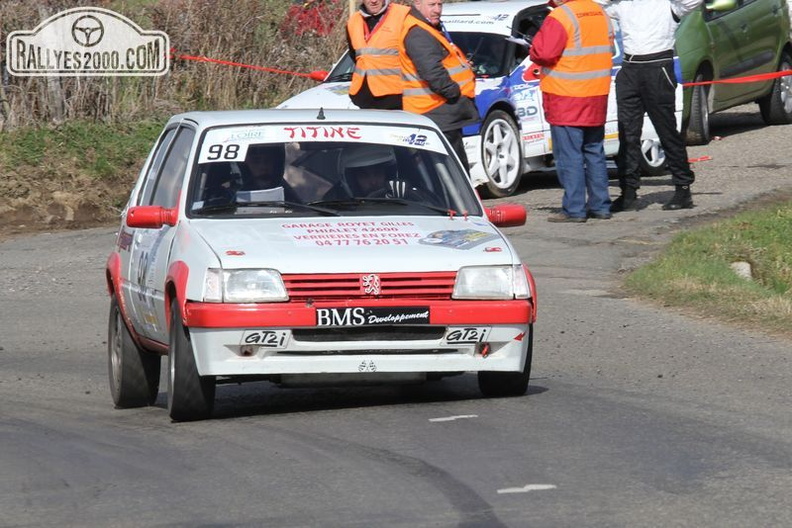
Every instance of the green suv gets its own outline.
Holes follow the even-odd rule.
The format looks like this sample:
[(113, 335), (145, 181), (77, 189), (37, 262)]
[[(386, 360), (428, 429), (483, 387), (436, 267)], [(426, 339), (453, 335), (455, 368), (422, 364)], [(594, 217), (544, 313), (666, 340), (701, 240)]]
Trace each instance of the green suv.
[[(790, 41), (790, 12), (785, 0), (716, 0), (701, 7), (684, 18), (677, 31), (677, 53), (680, 59), (682, 79), (686, 82), (728, 79), (792, 69), (792, 45)], [(683, 124), (688, 144), (707, 144), (710, 139), (709, 114), (753, 101), (759, 104), (763, 120), (769, 125), (792, 123), (792, 75), (756, 82), (716, 84), (684, 88)]]

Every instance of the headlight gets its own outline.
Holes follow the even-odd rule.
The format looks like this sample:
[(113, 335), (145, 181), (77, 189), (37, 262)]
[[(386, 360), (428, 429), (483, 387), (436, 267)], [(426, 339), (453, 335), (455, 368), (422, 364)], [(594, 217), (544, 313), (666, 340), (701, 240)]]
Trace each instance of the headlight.
[(207, 271), (204, 288), (204, 302), (244, 303), (265, 302), (277, 302), (288, 301), (288, 295), (280, 275), (276, 270), (266, 269), (249, 269), (229, 270), (209, 269)]
[(459, 299), (480, 299), (497, 300), (521, 298), (529, 298), (531, 294), (526, 274), (521, 265), (509, 266), (465, 267), (458, 271), (452, 298)]

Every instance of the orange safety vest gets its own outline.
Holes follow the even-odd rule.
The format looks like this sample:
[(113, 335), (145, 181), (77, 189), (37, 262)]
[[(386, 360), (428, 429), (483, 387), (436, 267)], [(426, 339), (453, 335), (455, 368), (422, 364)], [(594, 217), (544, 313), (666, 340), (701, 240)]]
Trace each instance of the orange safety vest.
[(351, 45), (355, 51), (356, 61), (349, 90), (350, 95), (358, 94), (365, 77), (371, 92), (374, 96), (396, 95), (401, 93), (401, 72), (398, 54), (398, 47), (403, 21), (411, 9), (404, 5), (391, 3), (378, 23), (370, 33), (363, 15), (358, 11), (351, 16), (347, 24), (347, 29)]
[(424, 114), (440, 106), (446, 102), (445, 98), (437, 94), (430, 89), (428, 83), (421, 79), (413, 62), (407, 54), (404, 44), (404, 39), (412, 27), (419, 26), (428, 32), (441, 43), (448, 53), (442, 64), (453, 81), (459, 85), (462, 95), (471, 98), (475, 97), (475, 75), (469, 63), (461, 50), (447, 40), (443, 34), (430, 25), (412, 16), (408, 16), (405, 20), (399, 45), (399, 54), (402, 72), (403, 100), (403, 110), (420, 114)]
[(572, 97), (588, 97), (608, 94), (610, 90), (613, 46), (613, 32), (609, 18), (599, 5), (589, 0), (575, 0), (564, 4), (553, 10), (548, 16), (562, 24), (568, 37), (566, 47), (559, 61), (552, 68), (544, 67), (542, 71), (543, 75), (540, 81), (540, 89), (547, 93)]

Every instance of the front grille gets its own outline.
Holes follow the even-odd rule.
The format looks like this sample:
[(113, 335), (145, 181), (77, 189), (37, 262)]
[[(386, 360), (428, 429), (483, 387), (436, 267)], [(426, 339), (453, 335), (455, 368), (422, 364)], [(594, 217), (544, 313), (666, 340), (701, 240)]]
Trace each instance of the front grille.
[(449, 354), (459, 354), (461, 351), (457, 349), (435, 349), (378, 349), (356, 350), (324, 350), (318, 351), (314, 350), (308, 351), (297, 351), (293, 350), (285, 351), (278, 351), (276, 355), (283, 356), (295, 356), (306, 357), (311, 356), (315, 357), (332, 356), (360, 356), (369, 357), (372, 355), (426, 355)]
[(291, 300), (301, 301), (309, 299), (315, 301), (347, 299), (395, 299), (404, 298), (433, 300), (450, 299), (452, 294), (457, 272), (432, 272), (430, 273), (389, 273), (377, 274), (380, 281), (380, 293), (377, 295), (365, 294), (362, 284), (362, 278), (370, 274), (359, 273), (343, 274), (283, 275), (284, 282)]
[(381, 341), (404, 341), (437, 340), (444, 336), (447, 327), (403, 326), (377, 326), (379, 327), (333, 328), (308, 328), (304, 329), (296, 328), (292, 330), (292, 338), (299, 342), (318, 342)]

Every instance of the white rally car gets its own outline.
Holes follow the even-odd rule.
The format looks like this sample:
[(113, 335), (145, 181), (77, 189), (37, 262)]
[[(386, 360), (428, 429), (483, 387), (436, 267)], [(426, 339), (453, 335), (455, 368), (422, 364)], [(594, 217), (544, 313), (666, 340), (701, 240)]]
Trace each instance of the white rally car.
[[(504, 197), (515, 193), (523, 174), (552, 166), (552, 147), (550, 139), (550, 125), (545, 121), (538, 76), (539, 67), (528, 58), (528, 47), (524, 44), (535, 35), (550, 10), (544, 0), (504, 0), (448, 3), (443, 6), (442, 20), (453, 41), (468, 57), (476, 74), (476, 103), (481, 119), (480, 124), (463, 128), (466, 153), (470, 164), (470, 174), (473, 181), (488, 197)], [(356, 108), (347, 95), (354, 64), (345, 53), (321, 84), (281, 103), (281, 108)], [(654, 175), (664, 173), (665, 156), (651, 122), (646, 118), (643, 131), (641, 168), (645, 175)], [(605, 148), (607, 156), (615, 156), (618, 151), (618, 132), (615, 93), (613, 86), (609, 98)], [(616, 25), (617, 36), (613, 59), (612, 79), (620, 69), (622, 58), (621, 35)], [(677, 91), (677, 125), (681, 123), (683, 99), (681, 85)], [(321, 78), (320, 72), (314, 72), (314, 77)], [(681, 78), (677, 61), (677, 78)]]
[(354, 382), (419, 381), (467, 371), (477, 372), (480, 389), (486, 396), (524, 395), (529, 379), (536, 305), (534, 280), (507, 239), (495, 226), (523, 225), (525, 208), (510, 203), (485, 209), (443, 135), (429, 119), (403, 112), (344, 110), (272, 110), (185, 113), (170, 119), (149, 156), (125, 208), (117, 240), (106, 264), (106, 278), (111, 298), (108, 345), (110, 388), (117, 408), (151, 405), (158, 393), (161, 356), (168, 356), (168, 410), (174, 420), (198, 419), (212, 414), (216, 383), (266, 379), (284, 386)]

